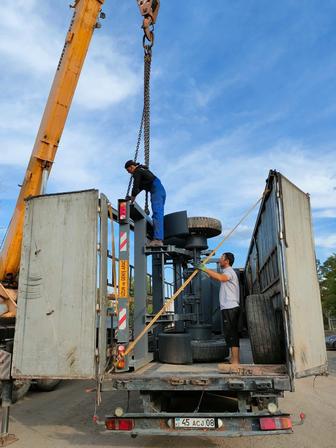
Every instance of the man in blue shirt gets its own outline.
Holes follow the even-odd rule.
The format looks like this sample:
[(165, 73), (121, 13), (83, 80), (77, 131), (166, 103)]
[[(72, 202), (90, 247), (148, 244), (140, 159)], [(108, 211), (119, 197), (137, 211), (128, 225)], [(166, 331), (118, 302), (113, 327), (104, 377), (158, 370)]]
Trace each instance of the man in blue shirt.
[(166, 198), (166, 192), (159, 178), (158, 178), (145, 166), (130, 160), (125, 163), (125, 169), (133, 176), (133, 186), (131, 194), (131, 201), (133, 202), (139, 193), (144, 190), (150, 193), (152, 210), (153, 226), (154, 233), (153, 236), (153, 240), (150, 244), (150, 246), (162, 246), (164, 238), (164, 206)]

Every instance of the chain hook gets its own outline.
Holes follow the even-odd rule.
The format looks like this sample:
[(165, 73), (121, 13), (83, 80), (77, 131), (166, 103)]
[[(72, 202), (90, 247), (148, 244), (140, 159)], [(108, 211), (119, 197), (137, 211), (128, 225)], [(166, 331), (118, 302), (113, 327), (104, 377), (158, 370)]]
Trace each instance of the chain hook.
[(146, 39), (150, 42), (150, 46), (153, 46), (154, 42), (154, 26), (158, 13), (160, 5), (160, 0), (137, 0), (141, 15), (144, 17), (142, 27), (144, 31), (144, 47)]

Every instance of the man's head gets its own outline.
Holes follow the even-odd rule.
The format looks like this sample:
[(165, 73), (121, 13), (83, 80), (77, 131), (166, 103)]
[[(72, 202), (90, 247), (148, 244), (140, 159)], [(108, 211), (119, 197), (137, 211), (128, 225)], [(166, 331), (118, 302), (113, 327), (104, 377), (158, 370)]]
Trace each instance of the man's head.
[(138, 164), (134, 161), (132, 160), (128, 160), (125, 164), (125, 166), (124, 166), (128, 173), (133, 174)]
[(219, 261), (220, 265), (222, 268), (226, 268), (233, 265), (234, 261), (234, 256), (233, 254), (229, 252), (226, 252), (222, 254)]

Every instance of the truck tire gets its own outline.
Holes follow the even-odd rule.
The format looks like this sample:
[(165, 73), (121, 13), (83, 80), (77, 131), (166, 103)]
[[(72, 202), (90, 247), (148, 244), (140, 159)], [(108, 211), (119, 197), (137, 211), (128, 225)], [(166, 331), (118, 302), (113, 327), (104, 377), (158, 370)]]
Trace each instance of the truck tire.
[(224, 339), (212, 339), (207, 341), (201, 340), (195, 340), (191, 341), (192, 355), (194, 362), (215, 362), (222, 361), (229, 356), (229, 350)]
[(190, 232), (205, 236), (205, 237), (209, 238), (217, 236), (222, 232), (222, 226), (220, 221), (214, 218), (202, 217), (189, 217), (188, 220), (188, 227)]
[(57, 387), (61, 381), (62, 380), (55, 380), (39, 379), (34, 382), (35, 387), (39, 390), (42, 391), (52, 391), (57, 388)]
[(246, 312), (248, 331), (251, 344), (253, 359), (255, 364), (281, 364), (285, 362), (284, 337), (282, 314), (280, 310), (277, 312), (273, 306), (272, 300), (264, 295), (260, 294), (246, 296)]
[(17, 402), (23, 398), (26, 394), (30, 388), (31, 384), (31, 381), (27, 380), (20, 381), (18, 380), (14, 380), (12, 396), (12, 402), (13, 404)]

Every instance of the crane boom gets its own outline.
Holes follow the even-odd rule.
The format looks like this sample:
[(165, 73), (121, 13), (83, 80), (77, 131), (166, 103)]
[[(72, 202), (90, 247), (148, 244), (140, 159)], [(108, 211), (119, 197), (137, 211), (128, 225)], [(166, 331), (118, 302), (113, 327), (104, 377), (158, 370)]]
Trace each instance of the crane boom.
[(80, 74), (94, 30), (98, 20), (104, 0), (74, 0), (73, 6), (74, 11), (54, 80), (50, 92), (28, 166), (24, 178), (17, 202), (0, 254), (0, 281), (8, 281), (15, 278), (19, 270), (24, 218), (24, 202), (26, 198), (35, 195), (42, 194), (43, 178), (47, 177), (52, 167)]

